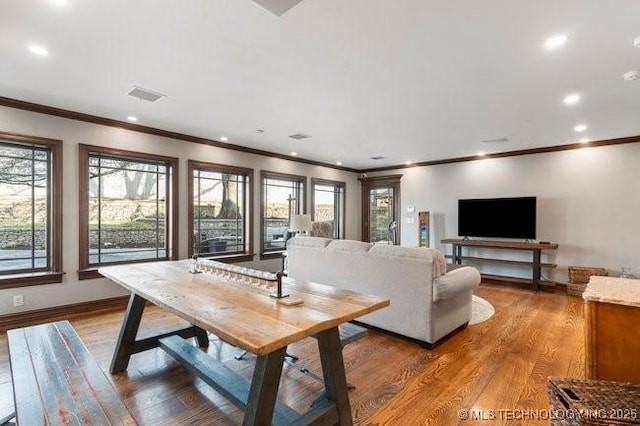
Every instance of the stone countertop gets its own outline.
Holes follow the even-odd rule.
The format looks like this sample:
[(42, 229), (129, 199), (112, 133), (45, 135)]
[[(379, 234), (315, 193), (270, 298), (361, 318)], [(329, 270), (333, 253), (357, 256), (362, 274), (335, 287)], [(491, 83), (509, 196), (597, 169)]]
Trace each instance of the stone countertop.
[(592, 276), (583, 295), (584, 301), (591, 301), (617, 304), (629, 306), (640, 307), (640, 279), (632, 279), (603, 276)]

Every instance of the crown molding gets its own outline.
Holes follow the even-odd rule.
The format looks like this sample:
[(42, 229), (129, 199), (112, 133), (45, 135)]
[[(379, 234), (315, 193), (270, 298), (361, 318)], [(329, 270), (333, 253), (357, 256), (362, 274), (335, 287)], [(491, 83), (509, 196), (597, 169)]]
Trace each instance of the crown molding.
[(151, 127), (133, 123), (97, 116), (40, 104), (4, 97), (0, 97), (0, 106), (2, 106), (59, 117), (95, 124), (125, 129), (128, 130), (188, 142), (195, 143), (252, 154), (330, 168), (355, 173), (359, 172), (357, 169), (296, 157), (286, 155), (258, 149), (236, 145), (215, 140)]

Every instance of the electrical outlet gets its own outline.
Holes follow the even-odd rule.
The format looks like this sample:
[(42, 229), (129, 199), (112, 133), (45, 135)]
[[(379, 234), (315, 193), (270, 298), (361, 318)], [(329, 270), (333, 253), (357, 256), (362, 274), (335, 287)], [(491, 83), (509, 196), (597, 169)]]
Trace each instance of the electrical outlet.
[(13, 298), (13, 306), (15, 307), (19, 307), (24, 305), (24, 300), (23, 295), (14, 295)]

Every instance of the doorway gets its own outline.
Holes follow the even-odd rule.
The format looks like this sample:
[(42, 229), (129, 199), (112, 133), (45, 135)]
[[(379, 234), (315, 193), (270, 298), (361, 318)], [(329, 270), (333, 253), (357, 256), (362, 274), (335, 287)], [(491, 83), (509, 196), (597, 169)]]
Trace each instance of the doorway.
[(395, 245), (400, 245), (400, 180), (403, 175), (394, 175), (390, 176), (386, 176), (366, 178), (358, 178), (362, 185), (362, 240), (366, 242), (384, 242)]

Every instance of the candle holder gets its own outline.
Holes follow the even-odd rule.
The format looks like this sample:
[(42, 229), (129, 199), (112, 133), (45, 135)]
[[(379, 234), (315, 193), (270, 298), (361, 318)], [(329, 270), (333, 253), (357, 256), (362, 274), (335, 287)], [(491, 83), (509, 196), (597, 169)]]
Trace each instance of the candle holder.
[(198, 268), (198, 254), (196, 253), (197, 254), (193, 254), (192, 259), (191, 270), (190, 268), (189, 273), (196, 274), (202, 273), (201, 272)]
[(621, 267), (621, 273), (619, 277), (621, 278), (632, 279), (636, 277), (632, 274), (631, 273), (631, 268), (629, 267)]
[(282, 291), (282, 279), (283, 275), (282, 271), (278, 271), (276, 274), (277, 283), (276, 284), (276, 293), (274, 294), (270, 294), (271, 297), (279, 299), (289, 297), (289, 294), (283, 294)]

